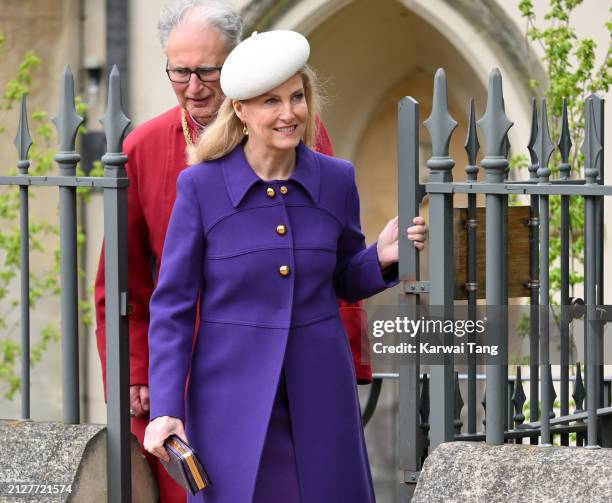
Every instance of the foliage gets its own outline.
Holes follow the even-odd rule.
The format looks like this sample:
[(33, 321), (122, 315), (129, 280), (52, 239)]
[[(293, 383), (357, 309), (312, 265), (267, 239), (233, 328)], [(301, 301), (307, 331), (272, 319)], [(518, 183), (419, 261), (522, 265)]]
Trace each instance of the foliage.
[[(16, 341), (19, 331), (18, 311), (19, 301), (10, 295), (18, 286), (20, 268), (19, 190), (14, 186), (0, 186), (0, 391), (6, 399), (13, 399), (20, 386), (20, 379), (16, 372), (21, 351), (20, 343)], [(35, 260), (40, 257), (52, 256), (51, 265), (39, 271), (30, 271), (30, 286), (29, 297), (31, 311), (35, 309), (40, 301), (47, 300), (58, 296), (60, 292), (59, 273), (59, 249), (57, 244), (59, 232), (57, 219), (52, 223), (43, 218), (36, 218), (30, 211), (29, 236), (31, 263), (45, 263), (45, 260)], [(53, 146), (55, 142), (54, 130), (45, 111), (36, 110), (30, 114), (30, 124), (34, 126), (32, 134), (33, 144), (29, 153), (30, 166), (29, 175), (41, 176), (51, 173), (55, 167)], [(0, 106), (0, 124), (5, 122), (7, 113), (19, 103), (23, 95), (29, 95), (34, 73), (42, 61), (30, 50), (23, 57), (12, 80), (6, 83)], [(31, 367), (40, 362), (48, 347), (59, 340), (57, 321), (47, 323), (38, 334), (31, 334), (30, 358)], [(81, 302), (79, 306), (83, 324), (91, 324), (89, 303)], [(83, 115), (86, 111), (86, 105), (77, 97), (75, 104), (78, 114)], [(85, 201), (89, 198), (89, 188), (79, 188), (76, 195)], [(77, 233), (77, 246), (82, 247), (85, 241), (85, 235), (79, 227)], [(99, 162), (91, 176), (100, 175), (101, 167)], [(50, 251), (44, 247), (54, 241), (56, 248)], [(37, 195), (30, 189), (29, 198), (34, 199)], [(17, 169), (11, 168), (8, 174), (13, 176)], [(0, 49), (5, 38), (0, 33)], [(7, 132), (0, 126), (0, 134)], [(80, 268), (79, 275), (85, 274)], [(77, 167), (77, 173), (82, 173)]]
[[(519, 7), (521, 14), (527, 21), (527, 38), (541, 46), (546, 73), (547, 82), (541, 83), (534, 79), (530, 79), (530, 87), (537, 92), (543, 86), (546, 100), (551, 137), (555, 141), (560, 137), (563, 102), (567, 102), (569, 130), (573, 146), (569, 161), (572, 176), (582, 176), (584, 159), (580, 147), (584, 140), (584, 99), (591, 93), (606, 93), (612, 83), (612, 41), (610, 42), (604, 59), (597, 68), (595, 53), (596, 43), (590, 38), (579, 38), (574, 27), (571, 23), (571, 14), (584, 0), (551, 0), (549, 10), (544, 17), (545, 26), (536, 26), (536, 19), (531, 0), (520, 0)], [(583, 198), (573, 197), (570, 202), (570, 222), (573, 263), (580, 262), (584, 244), (582, 239), (583, 221)], [(558, 196), (550, 198), (551, 224), (551, 263), (559, 257), (560, 200)], [(554, 177), (558, 175), (558, 167), (561, 162), (560, 155), (557, 150), (551, 159), (550, 167)], [(558, 269), (551, 277), (551, 289), (558, 292), (560, 286)], [(580, 274), (574, 274), (570, 284), (575, 284), (584, 280)], [(612, 38), (612, 18), (604, 25)], [(514, 159), (510, 164), (516, 163), (520, 162)], [(523, 155), (521, 161), (525, 160)]]
[[(583, 177), (584, 159), (580, 148), (584, 140), (584, 100), (590, 93), (606, 93), (612, 83), (612, 42), (611, 38), (603, 60), (598, 66), (595, 55), (596, 43), (590, 38), (579, 38), (570, 17), (583, 0), (550, 0), (548, 12), (544, 16), (543, 24), (537, 23), (532, 0), (520, 0), (518, 6), (520, 13), (526, 21), (526, 38), (541, 47), (547, 82), (540, 82), (531, 77), (529, 84), (532, 90), (546, 98), (551, 139), (556, 142), (560, 137), (563, 102), (567, 101), (569, 130), (573, 147), (568, 160), (572, 177)], [(582, 270), (584, 245), (583, 232), (584, 198), (573, 195), (570, 199), (570, 295), (573, 296), (573, 286), (583, 282)], [(557, 264), (560, 253), (560, 236), (561, 204), (559, 196), (550, 196), (550, 262), (552, 266), (550, 272), (550, 282), (551, 304), (555, 303), (560, 290), (560, 270)], [(553, 178), (559, 177), (560, 153), (556, 150), (549, 164)], [(525, 155), (515, 155), (510, 161), (511, 168), (519, 169), (525, 167)], [(612, 36), (612, 16), (605, 24), (608, 33)]]

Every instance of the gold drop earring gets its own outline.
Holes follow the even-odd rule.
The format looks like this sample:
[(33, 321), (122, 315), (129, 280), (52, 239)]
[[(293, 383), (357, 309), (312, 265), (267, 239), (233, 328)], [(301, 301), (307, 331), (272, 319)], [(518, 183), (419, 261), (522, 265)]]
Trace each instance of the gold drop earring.
[(243, 134), (244, 136), (248, 136), (249, 133), (246, 123), (243, 123)]

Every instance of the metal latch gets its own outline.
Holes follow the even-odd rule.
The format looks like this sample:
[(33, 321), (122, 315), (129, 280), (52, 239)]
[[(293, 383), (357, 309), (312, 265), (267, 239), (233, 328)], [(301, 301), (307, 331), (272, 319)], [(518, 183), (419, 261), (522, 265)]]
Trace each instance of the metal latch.
[(404, 283), (404, 293), (409, 294), (420, 294), (429, 292), (429, 281), (410, 281)]

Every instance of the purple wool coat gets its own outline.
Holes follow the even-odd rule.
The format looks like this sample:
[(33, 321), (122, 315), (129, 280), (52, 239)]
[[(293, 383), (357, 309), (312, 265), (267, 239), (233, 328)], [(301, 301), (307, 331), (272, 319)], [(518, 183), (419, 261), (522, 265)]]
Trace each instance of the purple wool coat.
[[(251, 503), (279, 378), (284, 370), (301, 501), (305, 503), (370, 503), (375, 501), (361, 419), (351, 351), (339, 315), (336, 296), (353, 302), (373, 295), (397, 283), (397, 269), (383, 276), (379, 267), (375, 244), (367, 248), (360, 227), (359, 200), (351, 163), (314, 152), (300, 142), (293, 174), (288, 180), (262, 181), (247, 163), (242, 145), (221, 159), (189, 167), (178, 176), (177, 195), (166, 237), (159, 279), (150, 303), (149, 354), (150, 417), (173, 416), (185, 421), (187, 435), (210, 474), (213, 485), (191, 500), (212, 503)], [(194, 344), (193, 335), (198, 301), (202, 318)]]

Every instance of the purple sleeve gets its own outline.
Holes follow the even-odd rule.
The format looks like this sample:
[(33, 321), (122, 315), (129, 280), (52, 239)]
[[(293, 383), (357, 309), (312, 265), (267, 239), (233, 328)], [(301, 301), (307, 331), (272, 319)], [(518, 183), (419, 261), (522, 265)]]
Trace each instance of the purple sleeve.
[(397, 265), (393, 266), (383, 274), (378, 261), (377, 248), (376, 243), (366, 248), (365, 239), (360, 227), (360, 209), (358, 192), (353, 178), (351, 188), (347, 196), (346, 209), (345, 228), (338, 241), (337, 254), (337, 264), (334, 276), (334, 285), (337, 296), (350, 302), (354, 302), (369, 297), (398, 284)]
[(149, 365), (150, 417), (171, 416), (184, 420), (185, 413), (184, 394), (191, 356), (196, 317), (196, 308), (202, 283), (201, 266), (203, 262), (204, 245), (203, 230), (199, 205), (195, 192), (192, 179), (188, 173), (182, 171), (177, 180), (177, 195), (166, 234), (163, 251), (158, 283), (151, 298), (150, 306), (149, 343)]

